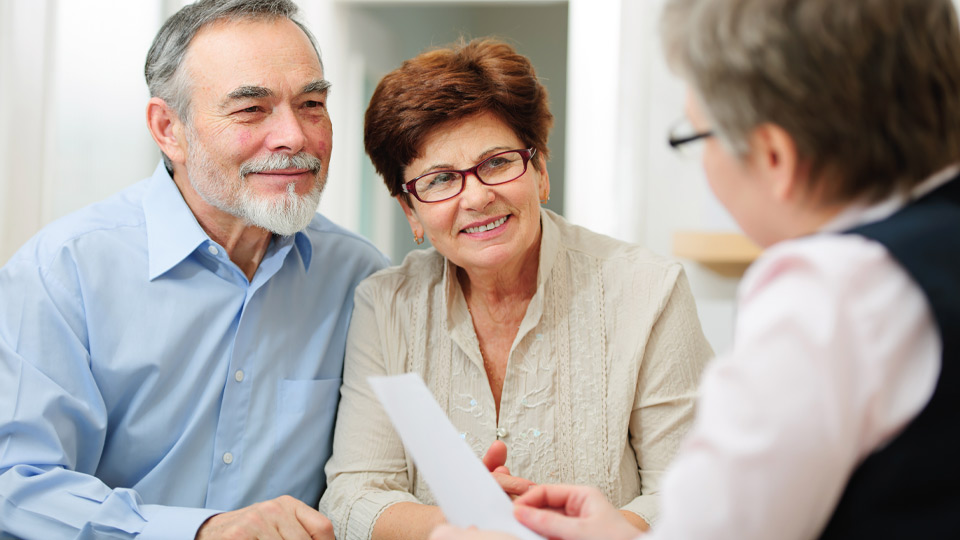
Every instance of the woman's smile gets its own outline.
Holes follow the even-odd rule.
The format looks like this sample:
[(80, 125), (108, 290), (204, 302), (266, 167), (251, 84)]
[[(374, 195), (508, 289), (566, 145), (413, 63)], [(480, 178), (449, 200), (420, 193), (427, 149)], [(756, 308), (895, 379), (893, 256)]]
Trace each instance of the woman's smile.
[(473, 236), (481, 236), (485, 238), (494, 235), (486, 235), (482, 234), (493, 231), (498, 234), (502, 232), (501, 228), (511, 216), (509, 214), (500, 217), (474, 223), (460, 231)]

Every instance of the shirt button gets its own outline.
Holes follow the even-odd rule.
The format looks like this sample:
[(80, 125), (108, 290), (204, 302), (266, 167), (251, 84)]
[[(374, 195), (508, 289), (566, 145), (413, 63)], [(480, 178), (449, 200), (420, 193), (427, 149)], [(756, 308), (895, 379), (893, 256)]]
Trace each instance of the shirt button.
[(243, 381), (245, 376), (243, 371), (238, 369), (235, 373), (235, 379), (238, 383)]
[(503, 427), (499, 427), (497, 430), (497, 434), (498, 438), (503, 438), (507, 436), (508, 435), (508, 431)]
[(228, 465), (232, 463), (233, 461), (234, 456), (230, 452), (226, 452), (223, 456), (223, 462)]
[(208, 252), (214, 256), (218, 255), (219, 251), (217, 247), (212, 245), (208, 246)]

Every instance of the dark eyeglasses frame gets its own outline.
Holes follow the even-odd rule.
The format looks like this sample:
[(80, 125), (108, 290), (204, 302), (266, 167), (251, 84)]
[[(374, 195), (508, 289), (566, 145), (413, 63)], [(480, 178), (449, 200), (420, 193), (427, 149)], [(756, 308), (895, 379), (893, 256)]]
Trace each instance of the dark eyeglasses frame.
[(671, 148), (678, 149), (682, 146), (689, 143), (706, 138), (714, 136), (715, 134), (713, 130), (708, 130), (687, 136), (676, 137), (672, 135), (668, 136), (668, 142)]
[[(463, 170), (440, 170), (428, 172), (402, 184), (401, 187), (404, 193), (412, 194), (418, 201), (428, 204), (442, 202), (456, 197), (465, 190), (467, 173), (471, 173), (479, 181), (485, 185), (502, 185), (513, 181), (522, 176), (526, 173), (528, 164), (530, 160), (536, 153), (536, 148), (523, 149), (507, 150), (491, 155), (470, 168)], [(426, 176), (441, 173), (457, 173), (464, 177), (458, 192), (446, 198), (437, 200), (425, 201), (416, 193), (416, 182), (420, 179)], [(509, 180), (493, 184), (486, 182), (479, 176), (478, 171), (481, 166), (488, 161), (501, 155), (514, 152), (519, 153), (523, 162), (523, 171), (515, 177)]]

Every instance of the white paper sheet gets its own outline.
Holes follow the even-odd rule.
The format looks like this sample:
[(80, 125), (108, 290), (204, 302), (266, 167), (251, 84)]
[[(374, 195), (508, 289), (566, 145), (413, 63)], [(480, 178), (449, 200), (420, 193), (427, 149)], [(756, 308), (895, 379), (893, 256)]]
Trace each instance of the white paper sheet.
[(418, 374), (408, 373), (402, 375), (383, 377), (368, 377), (369, 382), (433, 494), (449, 523), (461, 527), (470, 527), (507, 532), (523, 540), (544, 540), (514, 519), (512, 502), (464, 440), (463, 441)]

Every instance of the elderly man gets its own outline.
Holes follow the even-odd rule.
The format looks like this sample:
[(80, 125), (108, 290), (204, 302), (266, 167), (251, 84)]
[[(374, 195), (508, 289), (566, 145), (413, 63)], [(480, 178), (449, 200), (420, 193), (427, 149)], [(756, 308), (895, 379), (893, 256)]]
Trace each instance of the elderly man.
[(152, 176), (111, 198), (47, 226), (0, 270), (0, 538), (218, 538), (333, 538), (328, 521), (314, 509), (324, 487), (323, 466), (328, 457), (353, 291), (358, 282), (388, 262), (372, 245), (315, 214), (331, 154), (331, 125), (326, 106), (327, 83), (314, 39), (296, 18), (296, 6), (286, 0), (202, 0), (181, 10), (163, 25), (148, 55), (145, 72), (152, 96), (147, 107), (148, 126), (165, 159)]

